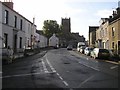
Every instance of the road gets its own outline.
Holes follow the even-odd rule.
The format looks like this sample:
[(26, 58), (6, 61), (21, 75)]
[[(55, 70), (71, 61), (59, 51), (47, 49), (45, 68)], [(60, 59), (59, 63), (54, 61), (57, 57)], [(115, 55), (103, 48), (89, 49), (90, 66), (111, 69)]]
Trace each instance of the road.
[(68, 88), (71, 90), (75, 88), (118, 88), (118, 66), (119, 65), (106, 62), (103, 60), (95, 60), (87, 56), (81, 54), (76, 51), (69, 51), (64, 48), (60, 48), (62, 49), (55, 49), (47, 51), (42, 51), (44, 52), (28, 57), (22, 58), (18, 60), (17, 59), (15, 63), (8, 65), (4, 65), (3, 68), (3, 77), (1, 77), (0, 78), (2, 78), (3, 82), (2, 88)]

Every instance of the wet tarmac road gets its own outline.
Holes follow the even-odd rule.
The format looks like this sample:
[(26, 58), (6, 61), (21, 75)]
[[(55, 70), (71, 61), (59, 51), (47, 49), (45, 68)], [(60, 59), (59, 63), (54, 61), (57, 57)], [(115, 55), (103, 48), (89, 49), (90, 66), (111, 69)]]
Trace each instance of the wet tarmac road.
[(76, 88), (118, 88), (118, 65), (109, 63), (102, 61), (98, 60), (94, 60), (89, 57), (85, 57), (85, 56), (80, 54), (75, 51), (69, 51), (65, 49), (54, 49), (47, 52), (43, 52), (36, 55), (24, 58), (18, 60), (14, 63), (12, 64), (3, 66), (3, 78), (2, 76), (3, 84), (3, 88), (67, 88), (71, 89)]

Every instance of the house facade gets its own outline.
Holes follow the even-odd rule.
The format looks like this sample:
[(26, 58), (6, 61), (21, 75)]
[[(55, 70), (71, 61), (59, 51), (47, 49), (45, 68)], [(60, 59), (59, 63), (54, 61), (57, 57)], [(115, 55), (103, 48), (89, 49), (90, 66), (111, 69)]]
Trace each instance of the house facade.
[(14, 51), (15, 52), (21, 52), (26, 48), (30, 46), (32, 48), (34, 41), (34, 34), (36, 29), (36, 25), (33, 24), (35, 23), (33, 23), (20, 14), (16, 12), (13, 8), (13, 2), (1, 2), (2, 4), (2, 36), (3, 40), (2, 43), (2, 47), (7, 48), (9, 45)]
[(120, 54), (120, 7), (116, 9), (116, 14), (114, 11), (113, 16), (110, 20), (109, 23), (109, 31), (110, 29), (109, 33), (110, 47), (110, 49), (114, 50), (115, 53)]
[(96, 30), (100, 27), (96, 26), (89, 26), (89, 46), (91, 47), (95, 47), (96, 37)]
[[(96, 30), (92, 30), (92, 29), (90, 30), (91, 27), (89, 27), (89, 46), (94, 45), (95, 44), (91, 42), (94, 41), (92, 42), (96, 41), (95, 46), (99, 48), (109, 49), (115, 51), (113, 52), (120, 55), (120, 7), (119, 7), (115, 9), (117, 10), (115, 12), (114, 10), (112, 16), (109, 16), (109, 18), (101, 18), (100, 23), (99, 29), (98, 27), (96, 31), (97, 32), (92, 32)], [(97, 39), (93, 38), (96, 33), (96, 38)]]
[(109, 49), (109, 19), (107, 18), (101, 18), (100, 22), (100, 26), (99, 27), (96, 31), (96, 47), (101, 48)]
[(59, 38), (55, 36), (57, 35), (53, 34), (54, 35), (50, 37), (49, 40), (49, 46), (53, 47), (57, 45), (59, 45)]
[[(36, 37), (35, 41), (36, 43), (35, 44), (35, 48), (43, 48), (47, 47), (47, 37), (45, 37), (45, 36), (41, 34), (36, 32), (35, 37)], [(39, 32), (39, 31), (38, 30), (38, 32)]]

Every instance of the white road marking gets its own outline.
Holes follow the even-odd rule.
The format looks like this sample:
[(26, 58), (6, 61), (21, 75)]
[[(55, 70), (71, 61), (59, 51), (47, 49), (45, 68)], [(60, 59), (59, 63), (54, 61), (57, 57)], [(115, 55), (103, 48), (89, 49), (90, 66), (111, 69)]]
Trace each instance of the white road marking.
[(65, 81), (64, 80), (60, 75), (61, 74), (57, 73), (56, 71), (48, 60), (47, 58), (47, 54), (46, 56), (46, 60), (52, 71), (52, 72), (56, 72), (57, 75), (60, 79), (61, 81), (62, 79), (62, 81), (65, 85), (66, 86), (68, 87), (69, 86), (67, 82)]
[(67, 86), (68, 86), (68, 83), (65, 81), (62, 82)]
[(46, 56), (46, 60), (52, 71), (53, 72), (55, 73), (56, 71), (48, 60)]
[(56, 73), (61, 80), (63, 81), (63, 78), (58, 74), (60, 73)]
[(80, 87), (87, 82), (94, 77), (94, 75), (90, 77), (83, 81), (79, 86)]
[(95, 70), (100, 71), (100, 70), (93, 67), (87, 65), (80, 62), (77, 62), (87, 67), (91, 68)]
[(58, 75), (59, 77), (59, 73), (55, 73)]
[(21, 74), (15, 75), (11, 75), (0, 77), (1, 78), (6, 78), (17, 77), (28, 76), (42, 74), (40, 73), (29, 73), (27, 74)]
[(110, 67), (110, 69), (114, 69), (118, 67), (118, 65), (117, 65)]
[(41, 58), (43, 67), (45, 73), (49, 73), (49, 71), (48, 71), (44, 61), (43, 62), (43, 58), (42, 60)]
[(60, 76), (58, 77), (62, 80), (64, 79)]

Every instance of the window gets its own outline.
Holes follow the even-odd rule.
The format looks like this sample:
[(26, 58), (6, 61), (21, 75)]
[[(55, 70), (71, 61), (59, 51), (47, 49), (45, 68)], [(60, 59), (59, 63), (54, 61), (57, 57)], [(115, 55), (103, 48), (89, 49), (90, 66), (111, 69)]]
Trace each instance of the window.
[(104, 52), (102, 53), (108, 53), (110, 52), (106, 49), (100, 49), (99, 52), (102, 52), (100, 53)]
[(23, 20), (21, 18), (20, 23), (20, 30), (22, 30)]
[(5, 10), (5, 14), (4, 23), (7, 24), (8, 24), (8, 12), (9, 11)]
[(114, 50), (114, 42), (112, 42), (112, 47)]
[(19, 49), (20, 48), (22, 48), (22, 37), (20, 37)]
[(112, 36), (115, 36), (115, 27), (112, 27)]
[(17, 16), (14, 16), (14, 27), (17, 28)]
[(4, 46), (6, 49), (8, 45), (7, 44), (8, 38), (8, 34), (4, 33)]

